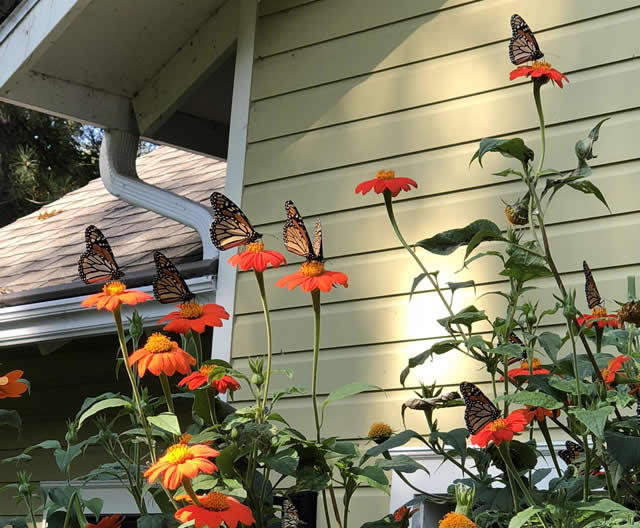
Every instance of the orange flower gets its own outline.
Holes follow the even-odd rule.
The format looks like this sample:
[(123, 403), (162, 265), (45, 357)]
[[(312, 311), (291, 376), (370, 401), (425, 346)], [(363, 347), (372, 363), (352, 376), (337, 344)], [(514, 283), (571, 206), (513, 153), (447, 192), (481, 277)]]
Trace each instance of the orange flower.
[(616, 373), (620, 371), (622, 367), (623, 363), (631, 360), (631, 358), (624, 355), (620, 355), (609, 361), (608, 366), (600, 371), (608, 389), (610, 388), (615, 380)]
[(305, 261), (301, 266), (298, 272), (285, 276), (276, 282), (276, 286), (283, 288), (287, 286), (290, 291), (300, 285), (304, 292), (310, 292), (316, 289), (326, 292), (330, 291), (334, 285), (342, 285), (348, 288), (348, 278), (346, 274), (339, 272), (326, 271), (322, 262), (314, 260), (310, 261)]
[(28, 387), (25, 383), (18, 381), (23, 376), (23, 371), (19, 370), (12, 370), (4, 376), (0, 376), (0, 399), (9, 398), (19, 398), (21, 394), (27, 391)]
[(552, 410), (541, 407), (535, 407), (526, 405), (526, 410), (523, 412), (529, 424), (535, 419), (539, 422), (544, 422), (547, 417), (558, 417), (560, 413), (560, 409)]
[(178, 306), (179, 311), (172, 312), (161, 319), (158, 323), (158, 325), (168, 320), (171, 321), (163, 327), (165, 331), (183, 334), (191, 330), (200, 333), (204, 332), (206, 326), (213, 327), (222, 327), (222, 319), (229, 320), (229, 315), (222, 306), (215, 304), (209, 304), (201, 305), (193, 300)]
[(520, 409), (511, 413), (506, 419), (498, 418), (484, 426), (480, 431), (471, 437), (471, 442), (480, 447), (486, 447), (492, 441), (497, 447), (504, 441), (511, 441), (515, 433), (519, 433), (523, 431), (526, 426), (529, 423), (524, 410)]
[(448, 512), (439, 522), (439, 528), (477, 528), (477, 524), (471, 520), (463, 514), (454, 512)]
[(120, 528), (121, 525), (124, 519), (124, 517), (120, 515), (116, 514), (102, 518), (97, 524), (87, 523), (86, 528)]
[(162, 474), (163, 485), (169, 489), (176, 489), (181, 483), (183, 478), (194, 478), (200, 473), (210, 474), (217, 470), (217, 466), (209, 459), (219, 456), (219, 451), (203, 444), (188, 445), (186, 441), (181, 441), (169, 447), (164, 455), (143, 474), (148, 479), (149, 483), (153, 483)]
[(362, 182), (356, 187), (355, 192), (356, 194), (361, 192), (364, 195), (368, 193), (372, 188), (378, 195), (388, 190), (394, 198), (397, 196), (401, 190), (408, 191), (410, 190), (411, 186), (417, 188), (417, 183), (412, 179), (403, 177), (401, 178), (396, 178), (394, 170), (381, 170), (376, 174), (376, 178)]
[(153, 374), (157, 376), (163, 373), (170, 377), (176, 372), (183, 374), (188, 374), (191, 370), (191, 365), (195, 365), (196, 361), (194, 357), (179, 348), (178, 344), (162, 334), (158, 333), (154, 333), (148, 339), (144, 347), (137, 350), (129, 357), (129, 366), (133, 366), (138, 361), (138, 373), (139, 377), (143, 377), (148, 369)]
[(258, 272), (264, 272), (266, 268), (270, 265), (277, 269), (281, 265), (286, 263), (285, 257), (277, 251), (269, 250), (264, 250), (264, 243), (261, 241), (251, 243), (247, 244), (246, 251), (238, 253), (229, 258), (228, 263), (235, 267), (237, 264), (242, 271), (247, 271), (252, 269)]
[[(244, 505), (234, 498), (215, 491), (211, 491), (206, 495), (197, 497), (202, 505), (189, 505), (178, 510), (175, 514), (175, 518), (182, 523), (194, 520), (196, 528), (208, 527), (209, 528), (217, 528), (224, 522), (228, 528), (236, 528), (237, 524), (241, 523), (246, 526), (254, 524), (255, 520), (249, 507)], [(191, 502), (191, 499), (185, 496), (180, 497)]]
[[(186, 385), (191, 390), (197, 389), (209, 384), (208, 377), (211, 372), (215, 367), (215, 365), (203, 365), (198, 371), (194, 372), (181, 380), (178, 384), (178, 386), (182, 386)], [(232, 376), (225, 375), (220, 379), (216, 379), (212, 380), (210, 385), (219, 393), (225, 394), (228, 390), (235, 391), (240, 389), (240, 385)]]
[(534, 78), (539, 78), (543, 77), (550, 80), (561, 88), (563, 87), (563, 80), (569, 82), (568, 78), (563, 74), (557, 70), (551, 67), (549, 63), (542, 61), (537, 61), (530, 65), (519, 66), (510, 73), (510, 81), (523, 76)]
[[(521, 362), (520, 368), (512, 369), (508, 371), (508, 375), (510, 379), (514, 380), (520, 376), (529, 376), (530, 374), (528, 361), (525, 360)], [(534, 358), (532, 362), (533, 371), (533, 375), (544, 374), (550, 374), (549, 369), (541, 368), (541, 364), (540, 359)], [(504, 376), (501, 376), (500, 381), (504, 380)]]
[(153, 299), (149, 294), (136, 290), (127, 290), (125, 284), (121, 281), (111, 281), (104, 285), (101, 293), (91, 295), (81, 302), (82, 307), (91, 307), (95, 305), (98, 310), (105, 308), (112, 312), (122, 304), (133, 305)]
[(416, 508), (411, 509), (403, 505), (394, 512), (394, 518), (397, 522), (401, 522), (405, 518), (410, 518), (419, 510)]
[(614, 328), (618, 328), (620, 326), (621, 322), (616, 314), (608, 314), (606, 308), (597, 306), (593, 309), (592, 314), (586, 314), (577, 318), (578, 325), (582, 325), (586, 324), (587, 328), (591, 328), (594, 323), (600, 328), (603, 328), (607, 326)]

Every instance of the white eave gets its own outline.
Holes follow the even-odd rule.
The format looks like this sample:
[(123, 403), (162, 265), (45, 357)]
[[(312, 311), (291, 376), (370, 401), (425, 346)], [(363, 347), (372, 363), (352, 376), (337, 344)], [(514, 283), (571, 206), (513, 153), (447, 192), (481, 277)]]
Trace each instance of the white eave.
[[(37, 342), (61, 340), (82, 336), (89, 336), (112, 333), (115, 331), (113, 317), (110, 311), (84, 308), (80, 305), (85, 296), (67, 298), (30, 304), (0, 308), (0, 348), (4, 347)], [(187, 282), (192, 292), (198, 295), (198, 299), (202, 304), (215, 302), (215, 276), (209, 275), (188, 280)], [(144, 319), (147, 327), (153, 326), (175, 306), (171, 305), (162, 305), (154, 300), (137, 305), (135, 308)], [(134, 307), (123, 306), (123, 315), (127, 326), (126, 317), (132, 314)], [(152, 295), (151, 287), (140, 287), (139, 290)]]

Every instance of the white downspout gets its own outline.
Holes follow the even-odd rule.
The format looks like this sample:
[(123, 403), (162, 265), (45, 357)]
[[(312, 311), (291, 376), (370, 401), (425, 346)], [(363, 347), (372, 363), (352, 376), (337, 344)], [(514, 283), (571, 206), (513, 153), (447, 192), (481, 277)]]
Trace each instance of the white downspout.
[(217, 258), (218, 252), (211, 242), (209, 230), (213, 217), (212, 210), (196, 202), (146, 183), (139, 179), (136, 169), (136, 160), (139, 138), (135, 133), (119, 130), (104, 131), (99, 160), (99, 165), (101, 177), (106, 188), (110, 193), (126, 202), (147, 209), (191, 227), (197, 231), (202, 241), (203, 253), (203, 260)]

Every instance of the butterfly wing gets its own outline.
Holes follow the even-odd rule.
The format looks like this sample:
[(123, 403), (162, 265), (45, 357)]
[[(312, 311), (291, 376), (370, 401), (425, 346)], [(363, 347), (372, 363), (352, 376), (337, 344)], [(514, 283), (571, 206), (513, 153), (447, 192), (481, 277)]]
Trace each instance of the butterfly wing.
[(594, 279), (591, 271), (586, 261), (583, 261), (583, 269), (585, 277), (585, 294), (588, 306), (592, 310), (596, 307), (602, 304), (602, 299), (599, 293)]
[(322, 261), (323, 259), (322, 231), (321, 222), (317, 218), (315, 228), (315, 239), (313, 245), (313, 251), (316, 260)]
[(80, 256), (78, 264), (78, 270), (81, 280), (87, 284), (117, 280), (125, 274), (120, 270), (108, 241), (99, 229), (93, 225), (89, 225), (85, 231), (86, 251)]
[(512, 36), (509, 45), (509, 56), (511, 61), (514, 65), (518, 65), (530, 61), (538, 60), (544, 56), (539, 47), (536, 39), (533, 33), (523, 18), (514, 13), (511, 18)]
[(574, 442), (570, 441), (565, 441), (565, 449), (559, 451), (558, 456), (568, 465), (572, 464), (576, 460), (584, 450), (580, 445)]
[(175, 303), (185, 303), (196, 297), (190, 290), (181, 274), (169, 259), (159, 251), (154, 251), (154, 260), (156, 267), (157, 275), (153, 280), (153, 290), (155, 298), (162, 304)]
[(467, 428), (472, 435), (477, 433), (485, 426), (489, 423), (497, 419), (500, 415), (500, 411), (486, 396), (478, 387), (471, 383), (465, 382), (460, 383), (460, 390), (463, 396), (465, 407), (465, 412), (464, 417)]
[(298, 511), (293, 503), (290, 499), (286, 498), (283, 500), (282, 513), (282, 528), (295, 528), (301, 523)]
[(262, 235), (255, 231), (248, 219), (241, 209), (233, 202), (221, 193), (217, 192), (213, 192), (210, 198), (211, 204), (214, 211), (214, 220), (211, 225), (210, 230), (210, 236), (213, 243), (218, 250), (226, 250), (253, 242), (260, 239)]
[(519, 358), (511, 358), (507, 361), (509, 365), (522, 361), (528, 360), (527, 351), (525, 347), (524, 349), (524, 344), (520, 338), (512, 331), (509, 336), (508, 340), (510, 344), (515, 344), (523, 347), (521, 357)]
[[(291, 200), (285, 201), (285, 207), (287, 215), (287, 220), (283, 228), (283, 238), (285, 246), (287, 250), (308, 260), (314, 260), (314, 255), (312, 245), (307, 231), (302, 218), (294, 204)], [(318, 236), (316, 232), (316, 242), (318, 242)], [(321, 232), (320, 234), (320, 247), (321, 245)]]

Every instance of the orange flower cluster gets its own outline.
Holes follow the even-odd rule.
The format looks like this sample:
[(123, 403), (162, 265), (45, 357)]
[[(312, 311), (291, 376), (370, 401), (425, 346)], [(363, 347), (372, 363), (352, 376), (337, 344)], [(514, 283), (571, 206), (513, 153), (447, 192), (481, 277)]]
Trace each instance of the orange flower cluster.
[(181, 380), (178, 384), (178, 386), (182, 386), (186, 385), (191, 391), (208, 385), (219, 393), (224, 395), (228, 390), (235, 391), (240, 389), (240, 384), (231, 376), (225, 375), (220, 379), (215, 379), (209, 384), (209, 375), (216, 365), (204, 365), (197, 371), (192, 373)]

